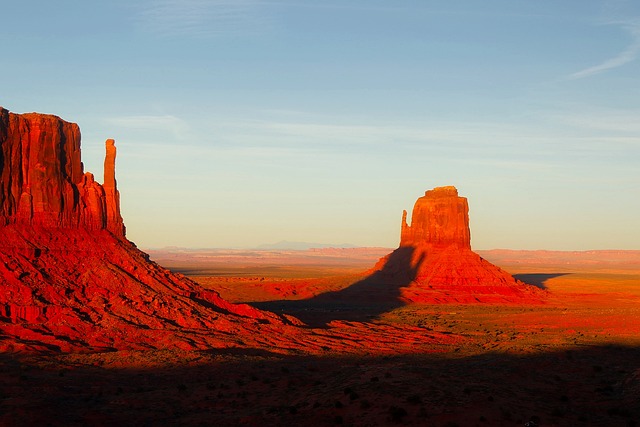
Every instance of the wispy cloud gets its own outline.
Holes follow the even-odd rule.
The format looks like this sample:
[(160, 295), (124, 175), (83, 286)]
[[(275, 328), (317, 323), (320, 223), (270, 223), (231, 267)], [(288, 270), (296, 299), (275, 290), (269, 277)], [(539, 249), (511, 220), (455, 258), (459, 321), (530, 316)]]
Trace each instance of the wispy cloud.
[(620, 67), (637, 59), (640, 52), (640, 22), (628, 22), (620, 23), (616, 23), (630, 33), (632, 40), (631, 44), (625, 49), (617, 55), (604, 61), (599, 64), (579, 71), (570, 75), (569, 79), (580, 79), (595, 75), (613, 69)]
[(206, 38), (222, 35), (235, 34), (258, 33), (268, 27), (268, 20), (261, 10), (262, 1), (258, 0), (146, 0), (139, 6), (136, 21), (143, 31), (166, 37), (183, 37)]
[(329, 156), (344, 156), (353, 155), (371, 157), (398, 156), (409, 155), (456, 159), (471, 157), (478, 159), (487, 157), (518, 158), (525, 156), (542, 156), (551, 151), (575, 152), (584, 148), (584, 141), (572, 139), (559, 140), (543, 132), (536, 132), (533, 128), (516, 124), (468, 122), (400, 123), (385, 123), (369, 124), (345, 123), (342, 119), (340, 124), (321, 121), (268, 121), (253, 120), (227, 121), (213, 124), (206, 134), (216, 136), (215, 142), (210, 140), (212, 148), (225, 152), (241, 152), (248, 155), (257, 153), (262, 156)]

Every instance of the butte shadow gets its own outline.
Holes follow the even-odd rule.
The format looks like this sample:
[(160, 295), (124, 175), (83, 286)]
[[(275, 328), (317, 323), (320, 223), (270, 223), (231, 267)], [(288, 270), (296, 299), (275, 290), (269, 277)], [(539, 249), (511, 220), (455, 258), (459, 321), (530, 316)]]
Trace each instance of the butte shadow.
[(369, 321), (384, 313), (406, 304), (402, 299), (402, 288), (408, 286), (416, 279), (421, 260), (412, 266), (414, 247), (400, 247), (383, 259), (393, 260), (390, 264), (372, 272), (364, 278), (340, 290), (323, 293), (309, 299), (297, 300), (284, 300), (249, 303), (251, 305), (261, 309), (293, 316), (312, 327), (323, 327), (333, 320), (361, 321)]
[(325, 325), (332, 320), (367, 321), (393, 309), (408, 304), (538, 304), (544, 301), (547, 292), (516, 279), (505, 271), (487, 261), (471, 250), (468, 205), (467, 198), (459, 197), (456, 187), (437, 187), (428, 191), (415, 202), (410, 226), (407, 222), (407, 211), (402, 212), (400, 247), (381, 259), (365, 278), (341, 290), (327, 293), (305, 300), (285, 300), (252, 304), (257, 307), (295, 316), (311, 326)]
[(543, 290), (547, 289), (546, 282), (551, 279), (558, 277), (565, 276), (571, 273), (520, 273), (518, 274), (514, 274), (513, 277), (521, 281), (536, 287)]

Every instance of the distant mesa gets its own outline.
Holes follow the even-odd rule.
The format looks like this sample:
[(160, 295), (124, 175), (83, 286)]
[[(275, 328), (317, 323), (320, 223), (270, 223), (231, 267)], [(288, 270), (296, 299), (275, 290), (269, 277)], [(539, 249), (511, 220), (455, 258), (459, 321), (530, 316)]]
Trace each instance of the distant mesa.
[(115, 175), (116, 146), (113, 139), (107, 140), (103, 184), (96, 182), (92, 174), (84, 171), (81, 160), (79, 127), (56, 116), (35, 113), (15, 114), (0, 107), (0, 352), (79, 351), (164, 348), (203, 349), (222, 347), (265, 345), (265, 332), (275, 328), (279, 332), (270, 334), (277, 337), (289, 323), (299, 323), (296, 319), (278, 316), (246, 305), (228, 303), (215, 291), (206, 289), (181, 275), (175, 274), (150, 261), (147, 255), (126, 239)]
[(471, 239), (467, 198), (459, 197), (456, 187), (446, 186), (427, 191), (416, 202), (413, 209), (410, 224), (407, 223), (407, 212), (403, 211), (401, 226), (401, 236), (399, 248), (379, 261), (372, 271), (371, 279), (401, 284), (400, 297), (404, 302), (423, 303), (456, 302), (463, 303), (486, 302), (539, 302), (545, 295), (544, 291), (519, 281), (500, 268), (490, 263), (471, 250)]

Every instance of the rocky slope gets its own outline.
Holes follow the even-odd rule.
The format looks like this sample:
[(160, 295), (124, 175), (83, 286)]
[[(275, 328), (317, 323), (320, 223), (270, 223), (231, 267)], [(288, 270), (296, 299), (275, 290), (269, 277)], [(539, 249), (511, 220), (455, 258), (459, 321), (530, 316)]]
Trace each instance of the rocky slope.
[(467, 198), (459, 197), (456, 187), (437, 187), (428, 191), (416, 201), (412, 214), (410, 226), (407, 222), (407, 211), (403, 212), (400, 247), (379, 261), (372, 272), (371, 280), (394, 283), (400, 286), (401, 299), (407, 302), (429, 303), (446, 302), (472, 303), (477, 302), (539, 302), (544, 296), (544, 292), (537, 288), (520, 282), (503, 270), (487, 261), (471, 250), (471, 243)]
[(181, 275), (176, 275), (152, 262), (125, 237), (115, 177), (116, 148), (113, 140), (107, 140), (103, 185), (96, 182), (92, 174), (84, 171), (80, 153), (80, 132), (78, 126), (51, 115), (35, 114), (14, 114), (0, 107), (0, 351), (87, 351), (111, 349), (177, 348), (196, 349), (250, 345), (259, 347), (269, 343), (269, 336), (277, 336), (297, 320), (277, 316), (248, 306), (228, 303), (215, 292), (205, 289)]

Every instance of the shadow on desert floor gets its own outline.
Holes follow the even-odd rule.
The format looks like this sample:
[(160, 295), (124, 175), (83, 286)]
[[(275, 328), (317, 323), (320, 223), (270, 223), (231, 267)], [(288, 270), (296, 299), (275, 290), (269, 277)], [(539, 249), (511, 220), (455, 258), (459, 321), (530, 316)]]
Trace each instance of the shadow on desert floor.
[(519, 274), (515, 274), (512, 276), (516, 279), (528, 284), (544, 290), (547, 289), (546, 282), (551, 279), (569, 274), (571, 273), (521, 273)]
[[(368, 321), (405, 304), (400, 298), (402, 288), (409, 285), (416, 277), (423, 259), (418, 260), (415, 265), (411, 265), (414, 249), (410, 247), (401, 247), (390, 253), (388, 261), (382, 269), (340, 290), (327, 292), (308, 299), (300, 300), (281, 300), (249, 303), (257, 308), (279, 313), (284, 313), (296, 317), (311, 327), (324, 327), (333, 320), (361, 321)], [(394, 266), (392, 272), (388, 266)]]
[[(283, 299), (268, 301), (248, 302), (255, 307), (272, 312), (294, 316), (309, 326), (315, 328), (327, 327), (328, 323), (337, 320), (365, 322), (378, 318), (382, 315), (407, 304), (401, 297), (401, 288), (408, 287), (415, 280), (420, 267), (424, 261), (424, 257), (412, 264), (415, 248), (406, 246), (398, 248), (390, 254), (388, 260), (381, 269), (358, 281), (340, 290), (325, 292), (311, 298), (303, 299)], [(546, 282), (551, 279), (562, 276), (569, 273), (525, 273), (512, 276), (527, 284), (543, 290), (547, 289)]]
[(166, 425), (269, 426), (292, 425), (320, 426), (349, 425), (359, 426), (392, 424), (445, 426), (490, 425), (523, 425), (534, 418), (539, 426), (633, 426), (640, 415), (640, 348), (621, 346), (596, 346), (587, 348), (570, 348), (532, 354), (487, 353), (465, 356), (446, 354), (396, 355), (365, 357), (262, 356), (255, 353), (226, 355), (209, 352), (183, 352), (159, 351), (36, 357), (22, 359), (0, 354), (0, 425), (37, 425), (66, 426), (95, 425)]

